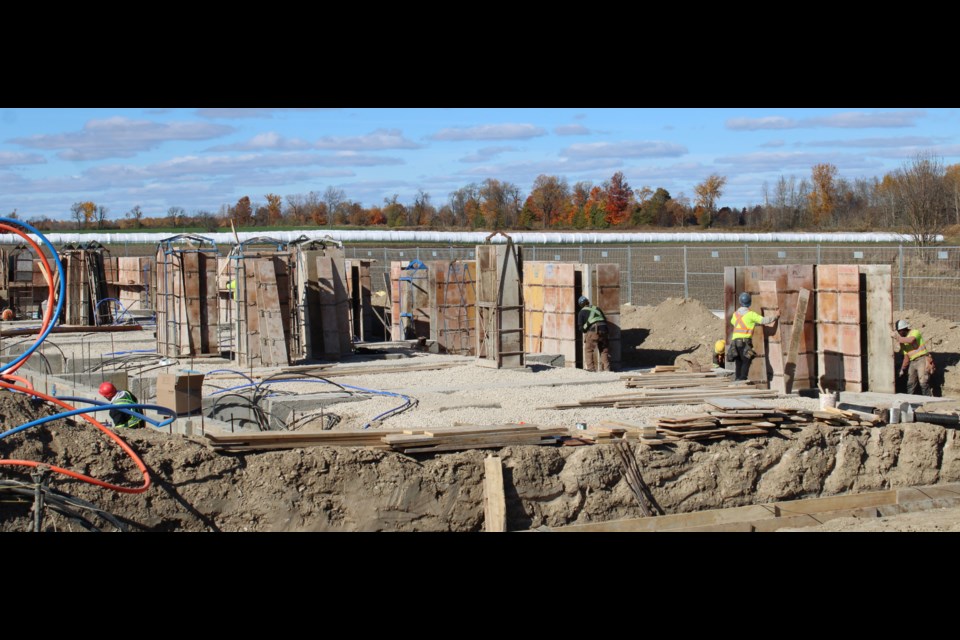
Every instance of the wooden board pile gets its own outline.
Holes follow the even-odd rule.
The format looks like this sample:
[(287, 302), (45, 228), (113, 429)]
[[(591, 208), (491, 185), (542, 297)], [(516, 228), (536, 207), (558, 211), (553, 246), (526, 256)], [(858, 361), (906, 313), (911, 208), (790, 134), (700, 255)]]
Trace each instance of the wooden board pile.
[(832, 408), (821, 411), (812, 411), (778, 406), (774, 403), (753, 401), (740, 398), (718, 398), (706, 402), (718, 410), (704, 413), (661, 418), (656, 423), (657, 434), (663, 438), (658, 442), (673, 442), (692, 439), (721, 439), (731, 435), (768, 435), (777, 429), (798, 429), (811, 425), (821, 425), (845, 427), (876, 426), (881, 423), (880, 417)]
[(622, 376), (628, 388), (643, 389), (640, 392), (602, 396), (580, 400), (575, 403), (564, 403), (542, 408), (549, 409), (568, 409), (588, 406), (599, 407), (625, 408), (643, 406), (654, 406), (670, 404), (700, 404), (711, 398), (732, 397), (773, 398), (778, 394), (774, 391), (741, 382), (735, 382), (731, 377), (712, 372), (677, 372), (674, 367), (659, 367), (652, 372)]
[(240, 433), (220, 433), (206, 432), (205, 436), (213, 448), (222, 452), (238, 452), (323, 446), (340, 446), (388, 449), (404, 453), (421, 453), (504, 447), (514, 445), (548, 445), (559, 444), (563, 437), (571, 435), (567, 427), (542, 427), (524, 424), (506, 424), (502, 425), (470, 425), (438, 430), (366, 430), (313, 432), (275, 431)]

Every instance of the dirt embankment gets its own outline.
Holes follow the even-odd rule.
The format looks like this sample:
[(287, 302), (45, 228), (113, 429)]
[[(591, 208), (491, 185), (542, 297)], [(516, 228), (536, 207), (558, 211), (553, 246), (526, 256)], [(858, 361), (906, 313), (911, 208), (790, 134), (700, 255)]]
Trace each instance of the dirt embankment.
[[(240, 455), (221, 455), (199, 441), (141, 429), (126, 436), (151, 471), (154, 485), (144, 494), (120, 494), (58, 476), (53, 485), (119, 517), (131, 530), (180, 531), (477, 531), (483, 527), (483, 461), (487, 451), (468, 451), (415, 458), (385, 451), (338, 448), (314, 448)], [(955, 431), (921, 423), (857, 431), (813, 426), (791, 435), (718, 441), (707, 445), (691, 442), (656, 448), (635, 447), (643, 476), (667, 513), (673, 513), (960, 480), (960, 438)], [(611, 445), (580, 447), (510, 447), (502, 450), (509, 529), (515, 530), (641, 516)], [(7, 458), (39, 459), (129, 487), (139, 486), (143, 478), (119, 448), (92, 428), (62, 425), (48, 430), (40, 428), (0, 440), (0, 455)], [(29, 505), (0, 504), (0, 531), (24, 531), (30, 528)], [(62, 517), (49, 513), (43, 522), (48, 530), (78, 529)], [(28, 471), (4, 472), (2, 477), (29, 480)]]
[(705, 366), (711, 364), (715, 340), (724, 338), (723, 321), (699, 301), (691, 299), (669, 298), (655, 307), (624, 305), (621, 308), (622, 358), (627, 365), (646, 366), (677, 364), (681, 366), (685, 359)]
[(894, 313), (894, 320), (906, 319), (909, 323), (911, 328), (920, 330), (925, 342), (933, 352), (938, 369), (932, 380), (933, 387), (942, 391), (942, 395), (960, 395), (960, 323), (933, 316), (921, 311), (913, 310)]

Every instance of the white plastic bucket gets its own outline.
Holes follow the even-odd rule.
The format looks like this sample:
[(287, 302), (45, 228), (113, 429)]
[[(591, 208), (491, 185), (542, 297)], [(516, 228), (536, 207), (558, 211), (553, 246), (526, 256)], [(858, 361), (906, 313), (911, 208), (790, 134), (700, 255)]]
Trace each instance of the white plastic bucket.
[(820, 405), (821, 409), (832, 408), (836, 408), (837, 398), (837, 394), (833, 392), (826, 392), (821, 394), (820, 395)]
[(895, 405), (890, 407), (889, 414), (889, 424), (896, 424), (900, 422), (900, 410), (899, 406)]

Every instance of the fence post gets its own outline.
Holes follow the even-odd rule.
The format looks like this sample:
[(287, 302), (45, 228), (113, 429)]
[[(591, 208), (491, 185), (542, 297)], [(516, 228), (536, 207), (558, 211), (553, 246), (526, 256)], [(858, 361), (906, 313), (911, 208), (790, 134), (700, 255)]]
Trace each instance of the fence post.
[(536, 245), (532, 245), (531, 250), (532, 248), (532, 256), (531, 260), (536, 262), (537, 258), (536, 254), (537, 252), (537, 247)]
[(683, 247), (683, 256), (684, 278), (684, 299), (689, 299), (688, 274), (687, 246), (685, 244)]
[(633, 271), (632, 254), (631, 245), (627, 244), (627, 260), (628, 282), (628, 288), (629, 304), (633, 304), (632, 286), (633, 282)]
[(901, 313), (904, 309), (904, 259), (903, 246), (901, 243), (898, 249), (899, 259), (898, 257), (899, 265), (899, 310)]
[(821, 248), (822, 246), (819, 242), (817, 245), (817, 264), (821, 264), (822, 261), (821, 256)]
[(582, 264), (583, 262), (583, 246), (582, 243), (579, 247), (579, 258), (578, 262)]
[(744, 266), (749, 266), (749, 245), (745, 243), (744, 246)]

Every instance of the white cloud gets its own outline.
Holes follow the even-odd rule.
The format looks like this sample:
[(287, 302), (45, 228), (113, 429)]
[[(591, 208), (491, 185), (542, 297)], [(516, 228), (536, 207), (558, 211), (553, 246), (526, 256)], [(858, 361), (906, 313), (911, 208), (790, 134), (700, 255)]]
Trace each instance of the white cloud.
[(747, 131), (766, 129), (787, 129), (796, 128), (799, 126), (796, 120), (778, 116), (770, 116), (759, 118), (732, 118), (727, 120), (725, 124), (728, 129), (735, 130), (749, 130)]
[(517, 151), (517, 148), (510, 146), (493, 146), (479, 149), (474, 153), (461, 158), (459, 162), (468, 163), (488, 162), (493, 159), (501, 153)]
[(214, 146), (208, 150), (217, 152), (228, 151), (284, 150), (300, 150), (310, 148), (311, 144), (301, 139), (293, 138), (287, 138), (276, 132), (265, 132), (256, 135), (248, 141), (231, 144)]
[(196, 111), (196, 115), (207, 118), (226, 118), (230, 119), (247, 118), (272, 118), (274, 113), (278, 112), (295, 111), (315, 111), (334, 110), (336, 109), (318, 108), (201, 108)]
[(785, 146), (785, 141), (781, 139), (775, 139), (764, 143), (759, 146), (765, 148), (777, 148)]
[(477, 140), (524, 139), (543, 136), (547, 133), (544, 129), (531, 124), (492, 124), (463, 128), (446, 128), (441, 130), (429, 137), (430, 139), (448, 141)]
[(29, 148), (59, 150), (58, 157), (71, 161), (93, 160), (116, 157), (126, 158), (159, 146), (164, 142), (175, 140), (200, 140), (216, 138), (234, 131), (233, 127), (208, 123), (197, 123), (181, 122), (163, 123), (117, 117), (113, 117), (101, 120), (92, 120), (86, 123), (81, 131), (68, 133), (39, 135), (13, 139), (8, 141)]
[(677, 157), (688, 153), (686, 146), (663, 141), (624, 141), (622, 142), (608, 142), (580, 143), (571, 145), (561, 152), (563, 156), (586, 158), (663, 157)]
[(378, 129), (370, 133), (362, 136), (326, 136), (318, 140), (314, 146), (319, 149), (331, 149), (363, 151), (394, 149), (417, 149), (423, 146), (404, 137), (400, 129)]
[(555, 174), (564, 176), (568, 174), (603, 169), (610, 169), (622, 166), (622, 161), (615, 158), (583, 158), (571, 159), (561, 158), (561, 159), (532, 162), (512, 163), (496, 165), (485, 165), (463, 170), (458, 174), (468, 176), (488, 177), (515, 182), (521, 182), (525, 180), (531, 180), (541, 174)]
[(929, 146), (937, 144), (941, 139), (919, 136), (899, 136), (901, 137), (878, 138), (867, 138), (844, 140), (828, 140), (807, 142), (805, 146), (820, 147), (843, 147), (866, 148), (892, 148), (912, 146)]
[(732, 118), (727, 120), (725, 124), (728, 129), (749, 131), (771, 129), (816, 128), (820, 127), (835, 128), (895, 128), (916, 126), (914, 120), (927, 114), (922, 110), (904, 110), (888, 112), (846, 112), (825, 116), (797, 120), (780, 116), (769, 116), (758, 118)]
[(394, 129), (379, 129), (363, 136), (326, 136), (312, 144), (304, 140), (296, 138), (287, 138), (276, 132), (267, 132), (261, 133), (244, 142), (212, 147), (209, 151), (248, 151), (271, 150), (302, 150), (307, 149), (368, 151), (398, 149), (413, 149), (422, 148), (420, 144), (404, 138), (400, 130)]
[(746, 154), (718, 157), (714, 161), (720, 164), (732, 165), (730, 171), (741, 172), (776, 172), (788, 169), (801, 169), (808, 170), (817, 164), (829, 162), (845, 170), (864, 169), (874, 169), (880, 167), (881, 163), (860, 156), (838, 153), (828, 154), (808, 152), (756, 152)]
[(561, 136), (584, 135), (588, 135), (592, 133), (590, 129), (578, 123), (573, 123), (575, 124), (560, 125), (554, 128), (554, 133)]
[(19, 152), (0, 151), (0, 167), (5, 167), (29, 164), (46, 164), (46, 159), (38, 154), (31, 154)]

